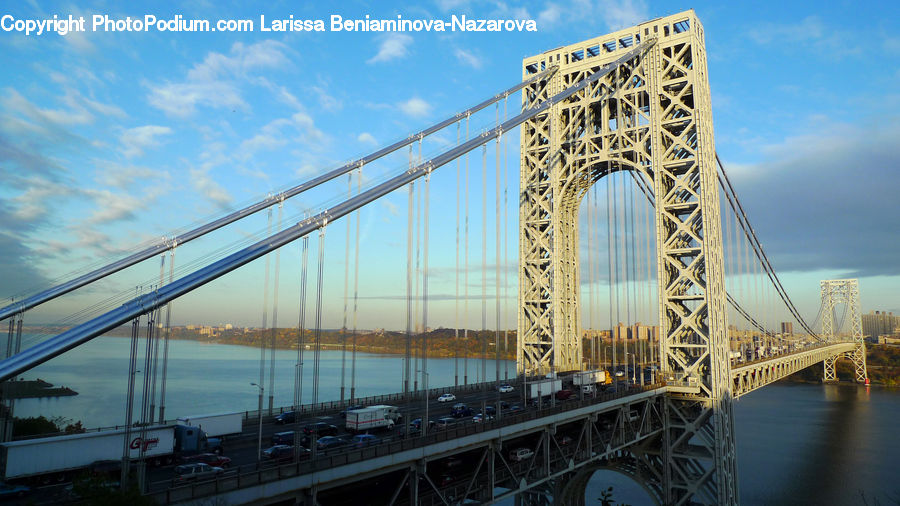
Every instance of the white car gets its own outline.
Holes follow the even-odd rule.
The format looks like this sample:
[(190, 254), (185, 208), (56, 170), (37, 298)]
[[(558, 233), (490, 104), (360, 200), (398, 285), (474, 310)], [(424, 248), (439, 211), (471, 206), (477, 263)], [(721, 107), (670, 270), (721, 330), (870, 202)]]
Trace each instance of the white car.
[(447, 393), (438, 397), (437, 400), (439, 402), (451, 402), (456, 400), (455, 394)]
[(514, 387), (508, 384), (503, 384), (498, 387), (499, 392), (502, 393), (509, 393), (514, 391)]

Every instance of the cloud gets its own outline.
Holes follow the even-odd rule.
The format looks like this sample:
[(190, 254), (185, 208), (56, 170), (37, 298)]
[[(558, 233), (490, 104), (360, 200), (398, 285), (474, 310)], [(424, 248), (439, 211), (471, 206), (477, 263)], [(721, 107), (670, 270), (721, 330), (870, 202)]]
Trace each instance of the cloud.
[(749, 38), (761, 45), (777, 44), (782, 47), (788, 47), (801, 45), (814, 47), (820, 54), (833, 58), (840, 58), (845, 56), (859, 54), (862, 50), (857, 37), (846, 31), (826, 26), (818, 16), (811, 15), (796, 23), (765, 23), (755, 26), (748, 31)]
[(203, 197), (220, 207), (225, 208), (231, 205), (233, 198), (227, 190), (209, 176), (207, 171), (200, 169), (190, 169), (189, 172), (191, 184)]
[(95, 181), (100, 184), (113, 186), (119, 188), (125, 188), (129, 186), (139, 179), (157, 178), (162, 177), (168, 180), (169, 176), (168, 172), (152, 169), (140, 166), (123, 165), (113, 162), (99, 160), (95, 162), (99, 169), (95, 176)]
[(250, 109), (241, 96), (240, 80), (248, 80), (250, 73), (261, 70), (284, 67), (289, 61), (285, 55), (286, 46), (280, 42), (268, 40), (256, 43), (249, 46), (239, 42), (232, 45), (229, 55), (213, 52), (208, 53), (202, 62), (194, 65), (188, 72), (185, 80), (181, 82), (167, 82), (159, 85), (145, 84), (149, 89), (148, 101), (151, 105), (174, 117), (186, 117), (192, 115), (198, 106), (239, 109), (245, 111)]
[(552, 26), (559, 22), (563, 13), (561, 8), (558, 4), (552, 3), (548, 3), (544, 10), (541, 11), (538, 15), (537, 22), (539, 27)]
[(900, 264), (896, 260), (896, 253), (900, 248), (900, 219), (896, 204), (896, 188), (900, 186), (900, 145), (895, 140), (900, 137), (900, 122), (893, 120), (875, 130), (855, 125), (836, 125), (832, 122), (819, 123), (814, 134), (796, 136), (763, 148), (765, 161), (730, 171), (737, 191), (760, 238), (776, 269), (780, 271), (809, 271), (824, 269), (842, 271), (853, 277), (900, 274)]
[(604, 0), (597, 4), (597, 9), (595, 12), (601, 16), (607, 26), (612, 30), (616, 30), (632, 26), (650, 19), (649, 11), (645, 2), (641, 0), (628, 0), (622, 1), (608, 0)]
[(367, 132), (360, 133), (357, 138), (357, 141), (364, 144), (369, 144), (373, 145), (377, 144), (377, 142), (373, 135)]
[(327, 136), (319, 129), (315, 125), (312, 117), (303, 112), (298, 112), (287, 118), (282, 118), (274, 120), (266, 125), (253, 137), (242, 142), (238, 151), (238, 158), (246, 160), (259, 151), (273, 151), (290, 143), (300, 143), (308, 146), (319, 147), (329, 140)]
[(370, 64), (389, 61), (406, 57), (409, 53), (409, 47), (414, 40), (408, 35), (392, 32), (383, 38), (379, 48), (378, 53), (366, 62)]
[(428, 115), (432, 107), (429, 103), (422, 99), (417, 97), (412, 98), (397, 105), (403, 113), (412, 117), (422, 117)]
[(121, 151), (126, 157), (130, 158), (143, 155), (144, 149), (155, 146), (160, 144), (158, 137), (161, 136), (169, 135), (173, 132), (171, 128), (162, 126), (152, 125), (146, 125), (125, 130), (120, 137), (120, 141), (123, 146)]
[(462, 63), (470, 66), (476, 69), (479, 69), (484, 65), (481, 59), (473, 53), (459, 48), (457, 48), (454, 53), (457, 59)]

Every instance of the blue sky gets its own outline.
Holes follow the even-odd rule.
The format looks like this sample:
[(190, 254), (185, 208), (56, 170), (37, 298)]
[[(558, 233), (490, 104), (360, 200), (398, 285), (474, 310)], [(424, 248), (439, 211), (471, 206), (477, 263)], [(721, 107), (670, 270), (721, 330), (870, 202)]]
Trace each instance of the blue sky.
[[(900, 310), (897, 188), (900, 181), (900, 91), (900, 36), (895, 29), (900, 10), (894, 2), (589, 2), (581, 0), (546, 2), (440, 0), (426, 3), (350, 2), (324, 6), (272, 1), (265, 7), (247, 7), (245, 2), (186, 2), (176, 9), (153, 2), (5, 2), (0, 11), (17, 19), (107, 14), (113, 18), (155, 16), (210, 19), (326, 19), (334, 13), (347, 18), (431, 18), (465, 14), (470, 17), (535, 19), (539, 30), (533, 33), (261, 33), (77, 33), (34, 36), (0, 31), (0, 214), (0, 297), (31, 292), (73, 272), (294, 184), (441, 120), (519, 81), (521, 58), (660, 16), (694, 8), (705, 28), (717, 145), (760, 237), (790, 291), (811, 320), (818, 306), (818, 280), (831, 277), (860, 276), (864, 309)], [(404, 326), (407, 192), (396, 192), (362, 212), (361, 327)], [(449, 164), (431, 180), (430, 325), (454, 325), (456, 169)], [(183, 299), (175, 310), (176, 322), (260, 324), (265, 263), (260, 261)], [(158, 259), (34, 312), (29, 321), (53, 322), (104, 296), (128, 295), (158, 276)], [(178, 250), (177, 267), (186, 273), (214, 251), (231, 250), (266, 231), (266, 217), (261, 215)], [(469, 326), (481, 324), (481, 155), (470, 156), (472, 229)], [(346, 224), (339, 222), (327, 228), (326, 326), (341, 326)], [(291, 245), (282, 254), (279, 298), (280, 326), (297, 322), (299, 246)], [(507, 148), (509, 256), (500, 262), (514, 284), (518, 135), (511, 135)], [(284, 225), (346, 193), (343, 178), (284, 207)], [(409, 164), (406, 151), (365, 169), (363, 184), (379, 181)], [(425, 157), (456, 143), (453, 127), (422, 145)], [(488, 219), (488, 283), (494, 283), (494, 213)], [(472, 118), (472, 133), (491, 125), (502, 106)], [(488, 149), (488, 196), (494, 198), (494, 148)]]

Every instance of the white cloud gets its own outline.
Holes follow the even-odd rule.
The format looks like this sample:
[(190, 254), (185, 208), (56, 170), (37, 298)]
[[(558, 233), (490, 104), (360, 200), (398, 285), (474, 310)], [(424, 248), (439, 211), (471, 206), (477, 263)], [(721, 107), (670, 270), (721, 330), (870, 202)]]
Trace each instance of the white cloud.
[(457, 48), (454, 53), (456, 57), (461, 63), (466, 64), (476, 69), (480, 69), (483, 64), (482, 60), (476, 55), (472, 52)]
[(541, 11), (538, 15), (537, 21), (539, 28), (542, 28), (554, 25), (560, 21), (562, 14), (562, 9), (557, 3), (548, 3), (545, 9)]
[(181, 117), (189, 116), (195, 112), (197, 106), (248, 110), (249, 106), (244, 101), (241, 95), (239, 80), (247, 80), (249, 73), (260, 70), (278, 68), (287, 65), (288, 60), (285, 54), (286, 46), (279, 42), (268, 40), (247, 46), (239, 42), (233, 45), (228, 56), (211, 51), (202, 62), (197, 64), (188, 73), (184, 82), (169, 82), (159, 85), (144, 84), (149, 88), (148, 102), (153, 106), (172, 116)]
[(328, 140), (327, 136), (319, 129), (315, 125), (312, 117), (303, 112), (298, 112), (287, 118), (279, 118), (263, 126), (257, 134), (241, 143), (238, 153), (238, 158), (247, 160), (255, 153), (263, 150), (274, 150), (290, 143), (300, 143), (311, 146), (319, 147)]
[(369, 64), (403, 58), (409, 55), (409, 51), (408, 46), (412, 44), (413, 40), (409, 35), (393, 32), (384, 37), (380, 45), (378, 53), (367, 61)]
[(763, 45), (776, 44), (782, 47), (789, 47), (804, 45), (815, 48), (819, 54), (833, 58), (840, 58), (845, 56), (859, 54), (862, 50), (858, 37), (851, 33), (835, 27), (829, 27), (817, 16), (811, 15), (795, 23), (766, 23), (753, 27), (748, 33), (749, 37), (756, 42)]
[(117, 163), (105, 161), (97, 161), (96, 164), (101, 168), (97, 172), (94, 179), (98, 184), (108, 185), (120, 188), (126, 188), (138, 179), (161, 178), (169, 179), (169, 172), (151, 169), (147, 167), (128, 165), (122, 165)]
[(428, 102), (418, 97), (414, 97), (397, 105), (403, 113), (409, 116), (416, 117), (422, 117), (428, 115), (432, 107)]
[(364, 144), (369, 144), (373, 145), (377, 144), (377, 142), (373, 135), (367, 132), (363, 132), (357, 137), (357, 141)]
[(623, 1), (609, 0), (604, 0), (597, 5), (596, 13), (602, 17), (609, 29), (616, 30), (632, 26), (650, 19), (649, 12), (646, 3), (642, 0), (627, 0)]
[(124, 131), (120, 138), (122, 145), (122, 152), (126, 157), (131, 158), (143, 155), (145, 149), (161, 144), (157, 137), (162, 136), (169, 135), (173, 132), (171, 128), (162, 126), (152, 125), (146, 125), (144, 126), (132, 128)]
[(205, 198), (211, 201), (221, 207), (226, 207), (230, 205), (232, 201), (232, 196), (219, 184), (211, 178), (206, 170), (198, 169), (190, 169), (189, 172), (192, 186)]

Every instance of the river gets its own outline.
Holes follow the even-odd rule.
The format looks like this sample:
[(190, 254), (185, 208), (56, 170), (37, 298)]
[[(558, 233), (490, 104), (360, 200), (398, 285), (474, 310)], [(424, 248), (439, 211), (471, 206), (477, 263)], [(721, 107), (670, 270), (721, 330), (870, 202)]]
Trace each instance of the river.
[[(896, 481), (900, 450), (900, 390), (871, 387), (778, 383), (748, 394), (735, 402), (736, 434), (740, 497), (743, 505), (826, 504), (854, 505), (893, 504), (900, 500), (900, 482)], [(80, 392), (76, 397), (17, 400), (15, 410), (18, 417), (40, 415), (79, 420), (87, 427), (109, 426), (123, 423), (129, 339), (102, 337), (51, 361), (24, 375), (28, 379), (39, 378)], [(259, 381), (259, 349), (241, 346), (209, 344), (192, 341), (171, 341), (166, 404), (167, 417), (256, 409), (259, 391), (249, 383)], [(402, 356), (360, 353), (357, 357), (357, 397), (401, 391)], [(637, 484), (611, 471), (597, 473), (588, 486), (586, 504), (599, 504), (600, 492), (612, 484), (616, 501), (636, 505), (648, 503), (648, 498)], [(276, 377), (275, 406), (292, 404), (296, 350), (275, 350)], [(340, 390), (341, 351), (331, 350), (321, 352), (319, 401), (338, 399)], [(456, 362), (454, 358), (428, 359), (429, 387), (453, 385)], [(311, 402), (313, 353), (305, 350), (303, 403)], [(481, 378), (482, 360), (470, 359), (468, 370), (471, 383)], [(516, 374), (514, 362), (500, 361), (501, 376)], [(487, 378), (495, 378), (495, 361), (486, 361)], [(462, 383), (464, 367), (461, 359), (458, 373)], [(349, 371), (345, 386), (349, 395)], [(268, 372), (264, 384), (268, 392)]]

